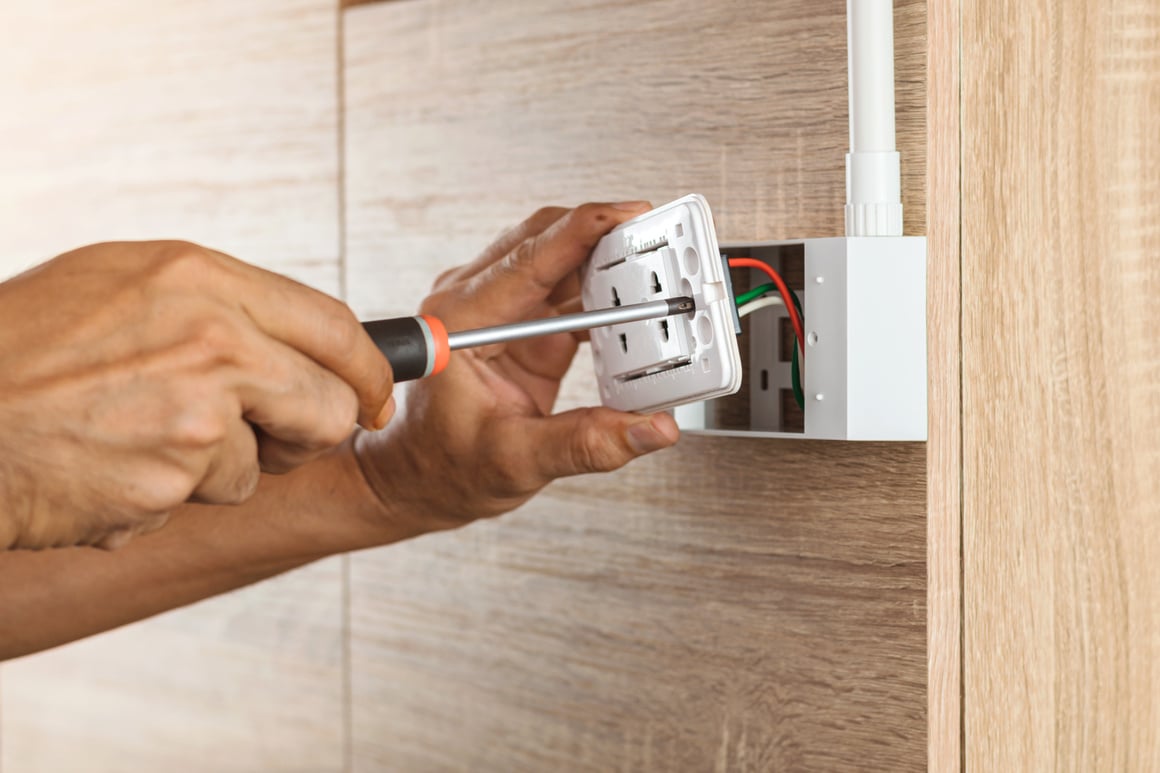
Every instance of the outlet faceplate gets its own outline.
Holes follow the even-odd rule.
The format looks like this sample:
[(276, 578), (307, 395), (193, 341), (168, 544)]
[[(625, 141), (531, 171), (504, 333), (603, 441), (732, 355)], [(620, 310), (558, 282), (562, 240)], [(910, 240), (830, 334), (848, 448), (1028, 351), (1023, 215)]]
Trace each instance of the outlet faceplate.
[(693, 194), (651, 211), (619, 226), (599, 242), (582, 276), (582, 299), (585, 310), (685, 296), (694, 298), (697, 310), (689, 314), (593, 329), (591, 345), (602, 402), (609, 407), (629, 411), (651, 412), (734, 393), (741, 387), (742, 364), (735, 330), (732, 291), (721, 258), (708, 204), (703, 197)]

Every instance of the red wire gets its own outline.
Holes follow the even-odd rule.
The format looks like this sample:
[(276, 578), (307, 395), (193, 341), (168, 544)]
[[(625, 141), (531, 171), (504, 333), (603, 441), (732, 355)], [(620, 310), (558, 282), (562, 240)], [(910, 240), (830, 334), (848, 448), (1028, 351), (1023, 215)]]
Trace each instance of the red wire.
[(751, 258), (729, 258), (728, 265), (733, 268), (752, 268), (766, 273), (773, 282), (777, 286), (789, 315), (797, 338), (802, 357), (804, 360), (805, 344), (802, 323), (797, 313), (796, 306), (792, 303), (792, 298), (786, 285), (778, 273), (769, 265), (761, 261)]

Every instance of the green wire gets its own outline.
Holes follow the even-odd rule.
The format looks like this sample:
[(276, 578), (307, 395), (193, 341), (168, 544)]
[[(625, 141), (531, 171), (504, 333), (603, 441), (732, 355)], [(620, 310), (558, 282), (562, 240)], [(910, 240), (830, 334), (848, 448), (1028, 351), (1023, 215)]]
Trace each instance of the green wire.
[(768, 293), (777, 291), (776, 285), (771, 282), (762, 285), (758, 287), (736, 296), (735, 301), (738, 306), (743, 305), (759, 297)]
[[(798, 407), (804, 411), (804, 393), (801, 383), (798, 342), (795, 335), (791, 361), (791, 379), (794, 397)], [(775, 283), (767, 283), (735, 296), (735, 303), (739, 307), (768, 293), (779, 291)], [(800, 300), (795, 291), (787, 286), (793, 303), (800, 319), (804, 326), (804, 315)]]

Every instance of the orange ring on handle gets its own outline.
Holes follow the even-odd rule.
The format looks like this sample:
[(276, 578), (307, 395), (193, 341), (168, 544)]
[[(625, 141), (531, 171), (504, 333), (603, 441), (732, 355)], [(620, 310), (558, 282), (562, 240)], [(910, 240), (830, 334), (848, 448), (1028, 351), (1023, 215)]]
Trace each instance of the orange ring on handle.
[(426, 322), (430, 330), (434, 349), (433, 356), (433, 364), (429, 375), (433, 376), (443, 371), (448, 365), (451, 353), (448, 334), (444, 324), (438, 318), (428, 315), (421, 315), (422, 319)]

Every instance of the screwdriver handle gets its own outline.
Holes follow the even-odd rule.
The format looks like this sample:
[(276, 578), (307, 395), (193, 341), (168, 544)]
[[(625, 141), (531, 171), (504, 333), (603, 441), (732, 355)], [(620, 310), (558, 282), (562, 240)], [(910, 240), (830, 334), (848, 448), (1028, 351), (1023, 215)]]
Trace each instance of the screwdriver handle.
[(437, 374), (447, 367), (450, 357), (449, 337), (445, 327), (439, 319), (426, 315), (370, 321), (362, 324), (364, 328), (391, 365), (395, 383), (418, 379)]

